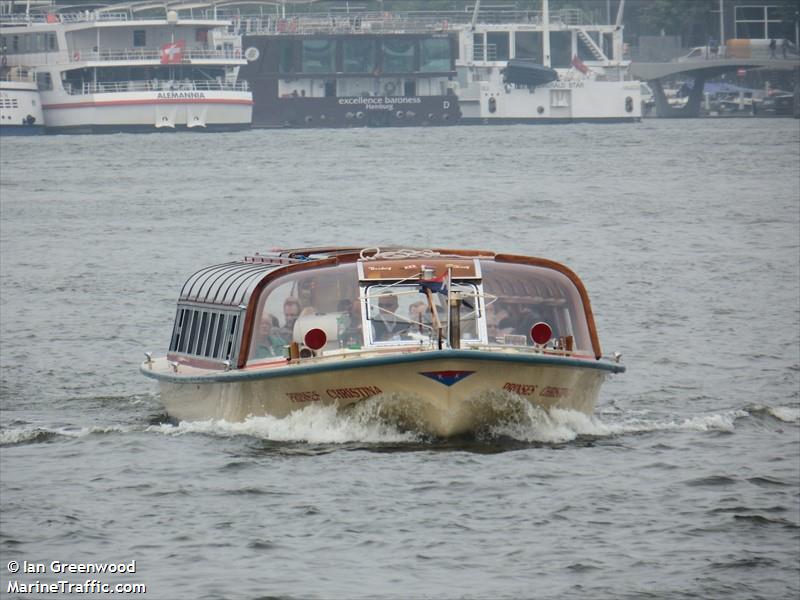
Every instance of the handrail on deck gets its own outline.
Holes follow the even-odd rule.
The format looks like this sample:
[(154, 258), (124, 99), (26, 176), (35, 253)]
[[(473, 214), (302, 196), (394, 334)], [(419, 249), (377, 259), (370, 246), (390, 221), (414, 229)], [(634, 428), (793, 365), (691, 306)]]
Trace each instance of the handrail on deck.
[[(161, 51), (157, 49), (133, 48), (119, 48), (117, 49), (105, 49), (97, 51), (92, 49), (73, 49), (70, 57), (72, 62), (99, 61), (134, 61), (138, 60), (161, 61)], [(241, 52), (234, 50), (221, 50), (201, 48), (188, 48), (183, 51), (183, 60), (220, 59), (241, 60)]]
[(81, 88), (65, 84), (66, 91), (72, 95), (83, 95), (99, 93), (115, 93), (153, 91), (248, 91), (249, 87), (246, 81), (234, 82), (229, 82), (213, 80), (198, 80), (194, 81), (186, 80), (172, 80), (166, 81), (154, 80), (138, 81), (108, 82), (83, 82)]
[[(387, 32), (404, 33), (426, 32), (450, 29), (468, 24), (471, 20), (471, 11), (413, 11), (409, 12), (388, 12), (304, 13), (283, 18), (265, 15), (251, 16), (225, 13), (226, 18), (232, 21), (231, 29), (241, 34), (301, 34), (324, 33), (383, 33)], [(482, 25), (522, 23), (542, 24), (542, 11), (524, 10), (486, 9), (479, 14), (478, 23)], [(579, 9), (550, 10), (550, 23), (554, 25), (594, 25), (593, 15)]]

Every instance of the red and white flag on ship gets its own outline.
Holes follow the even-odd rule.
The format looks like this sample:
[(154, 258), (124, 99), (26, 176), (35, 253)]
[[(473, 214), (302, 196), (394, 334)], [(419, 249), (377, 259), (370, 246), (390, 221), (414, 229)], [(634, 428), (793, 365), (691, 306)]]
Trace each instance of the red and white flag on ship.
[(161, 64), (179, 64), (182, 62), (185, 46), (185, 40), (180, 40), (165, 44), (161, 47)]
[(574, 68), (578, 70), (584, 74), (588, 74), (590, 69), (585, 64), (576, 54), (572, 59), (571, 64)]

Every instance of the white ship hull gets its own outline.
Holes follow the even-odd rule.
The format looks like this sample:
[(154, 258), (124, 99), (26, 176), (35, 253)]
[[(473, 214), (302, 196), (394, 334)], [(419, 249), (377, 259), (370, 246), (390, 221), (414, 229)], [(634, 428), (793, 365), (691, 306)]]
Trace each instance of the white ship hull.
[(636, 121), (641, 120), (641, 94), (639, 81), (598, 81), (588, 79), (571, 81), (557, 81), (530, 89), (483, 81), (473, 86), (473, 90), (460, 97), (463, 120), (468, 123), (551, 122), (613, 122)]
[(0, 80), (0, 135), (35, 135), (43, 132), (44, 118), (40, 94), (35, 83), (28, 81)]
[(112, 131), (143, 130), (162, 131), (185, 130), (237, 130), (249, 128), (252, 116), (252, 97), (249, 92), (239, 91), (209, 90), (205, 91), (162, 91), (101, 93), (76, 96), (61, 94), (46, 94), (44, 108), (48, 131)]

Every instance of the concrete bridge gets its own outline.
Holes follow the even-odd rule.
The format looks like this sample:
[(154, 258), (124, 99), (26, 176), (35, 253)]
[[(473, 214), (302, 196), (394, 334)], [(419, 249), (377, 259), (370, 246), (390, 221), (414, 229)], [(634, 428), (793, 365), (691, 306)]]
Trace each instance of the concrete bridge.
[[(656, 112), (659, 117), (697, 117), (703, 97), (703, 89), (706, 80), (728, 72), (734, 72), (741, 68), (748, 69), (762, 68), (769, 70), (797, 70), (797, 78), (800, 79), (800, 59), (795, 57), (787, 59), (747, 59), (735, 58), (700, 60), (681, 62), (657, 63), (632, 63), (629, 70), (633, 76), (648, 82), (653, 90), (656, 107)], [(678, 109), (669, 104), (663, 89), (662, 80), (679, 74), (685, 74), (693, 77), (695, 82), (686, 104)]]

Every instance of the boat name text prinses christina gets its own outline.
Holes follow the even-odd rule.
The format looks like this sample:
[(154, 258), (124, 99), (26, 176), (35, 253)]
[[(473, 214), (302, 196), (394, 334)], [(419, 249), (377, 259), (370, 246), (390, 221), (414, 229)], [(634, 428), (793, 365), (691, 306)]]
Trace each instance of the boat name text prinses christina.
[[(379, 394), (383, 391), (377, 386), (364, 386), (362, 387), (341, 388), (327, 389), (325, 393), (330, 399), (356, 399), (365, 398)], [(320, 401), (321, 397), (317, 391), (304, 391), (300, 392), (287, 392), (286, 395), (291, 401), (296, 403)]]
[[(502, 390), (511, 392), (521, 396), (534, 396), (538, 387), (537, 385), (506, 382), (503, 386)], [(570, 392), (569, 388), (563, 387), (548, 386), (543, 388), (539, 394), (540, 397), (560, 398), (567, 397)]]

